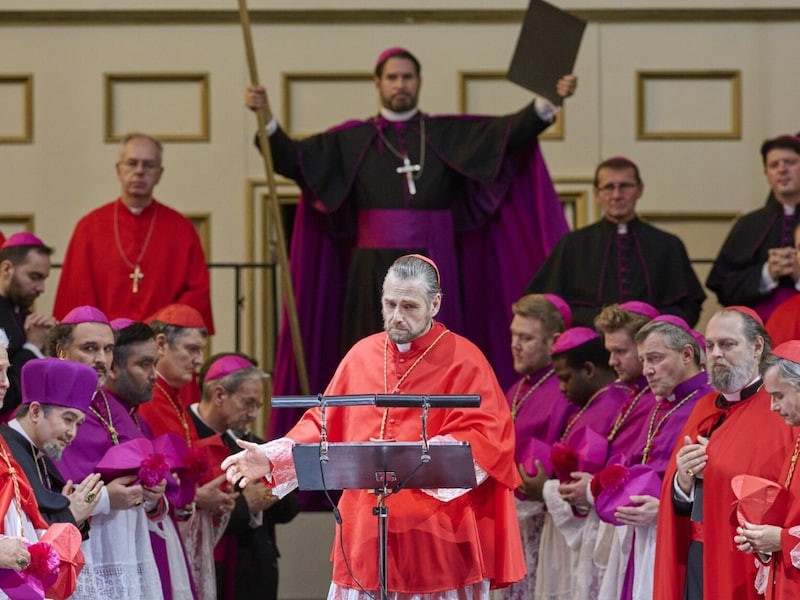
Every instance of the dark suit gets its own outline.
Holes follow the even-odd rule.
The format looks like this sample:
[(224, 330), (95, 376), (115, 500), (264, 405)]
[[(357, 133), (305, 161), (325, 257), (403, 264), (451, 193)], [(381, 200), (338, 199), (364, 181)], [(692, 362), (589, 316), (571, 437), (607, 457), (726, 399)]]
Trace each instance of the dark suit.
[(23, 325), (28, 312), (23, 310), (17, 311), (17, 307), (6, 297), (0, 295), (0, 328), (4, 329), (9, 339), (8, 354), (11, 367), (8, 373), (10, 386), (3, 401), (3, 405), (0, 409), (0, 415), (10, 415), (21, 402), (21, 396), (20, 375), (22, 367), (28, 361), (38, 357), (32, 352), (23, 346), (27, 340)]
[[(34, 447), (23, 435), (6, 425), (2, 425), (0, 429), (0, 433), (6, 441), (15, 459), (23, 470), (30, 482), (36, 498), (39, 510), (44, 518), (48, 523), (65, 522), (78, 526), (69, 508), (69, 498), (60, 492), (65, 485), (65, 481), (52, 460), (42, 453), (40, 460), (43, 464), (37, 465), (36, 453), (39, 453)], [(88, 537), (89, 526), (87, 520), (80, 528), (83, 539)]]

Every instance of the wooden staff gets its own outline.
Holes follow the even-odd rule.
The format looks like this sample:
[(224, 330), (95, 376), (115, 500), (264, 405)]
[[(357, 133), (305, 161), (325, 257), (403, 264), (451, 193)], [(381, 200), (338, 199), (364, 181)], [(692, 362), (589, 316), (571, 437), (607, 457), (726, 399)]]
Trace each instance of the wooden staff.
[[(266, 175), (269, 193), (269, 203), (273, 219), (277, 241), (279, 262), (284, 300), (286, 306), (301, 392), (306, 395), (310, 393), (302, 340), (300, 331), (293, 285), (290, 272), (284, 232), (276, 188), (272, 158), (266, 130), (266, 123), (262, 111), (256, 110), (258, 125), (258, 137)], [(251, 84), (255, 86), (259, 83), (248, 10), (245, 0), (239, 0), (239, 9)]]

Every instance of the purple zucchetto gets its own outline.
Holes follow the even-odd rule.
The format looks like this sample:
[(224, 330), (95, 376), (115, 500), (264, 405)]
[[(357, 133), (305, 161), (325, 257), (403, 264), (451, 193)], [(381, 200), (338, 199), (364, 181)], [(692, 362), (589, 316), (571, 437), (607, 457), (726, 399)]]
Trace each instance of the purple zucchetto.
[(228, 355), (220, 358), (212, 363), (206, 372), (204, 379), (206, 382), (220, 379), (234, 372), (245, 369), (253, 368), (254, 364), (249, 360), (243, 357), (236, 355)]
[(552, 304), (561, 315), (567, 329), (572, 326), (572, 312), (567, 302), (559, 296), (551, 293), (544, 293), (541, 295)]
[(95, 322), (110, 325), (109, 319), (107, 317), (101, 310), (93, 306), (87, 305), (84, 305), (73, 308), (61, 321), (61, 323), (68, 324), (75, 324)]
[(119, 331), (132, 325), (137, 322), (132, 319), (124, 317), (117, 317), (119, 318), (112, 319), (109, 324), (114, 331)]
[(705, 337), (699, 332), (690, 327), (686, 321), (677, 315), (663, 314), (654, 318), (653, 321), (670, 323), (682, 329), (691, 335), (699, 345), (701, 349), (705, 349)]
[(73, 408), (87, 413), (91, 401), (96, 390), (98, 381), (97, 372), (91, 367), (82, 363), (51, 358), (29, 360), (21, 370), (22, 404), (28, 404), (35, 401), (42, 404)]
[(587, 342), (600, 337), (598, 332), (587, 327), (574, 327), (567, 330), (558, 337), (552, 347), (551, 352), (553, 355), (569, 351)]
[(411, 54), (406, 48), (397, 46), (399, 47), (391, 47), (386, 49), (380, 53), (376, 61), (376, 67), (380, 66), (383, 63), (389, 58), (396, 55), (403, 54)]
[(627, 311), (642, 315), (651, 319), (653, 319), (659, 315), (659, 312), (656, 308), (649, 304), (641, 301), (629, 301), (619, 304), (620, 308)]
[(21, 246), (46, 246), (40, 238), (29, 232), (24, 231), (15, 233), (8, 237), (2, 245), (3, 249), (10, 247)]

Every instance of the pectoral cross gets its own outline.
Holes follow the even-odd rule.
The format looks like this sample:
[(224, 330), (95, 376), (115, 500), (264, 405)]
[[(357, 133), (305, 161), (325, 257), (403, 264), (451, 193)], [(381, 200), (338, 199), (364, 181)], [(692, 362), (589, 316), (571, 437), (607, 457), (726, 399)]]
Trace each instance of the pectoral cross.
[(144, 278), (144, 276), (140, 269), (139, 265), (137, 264), (134, 269), (134, 271), (128, 276), (132, 281), (132, 293), (138, 293), (139, 289), (139, 281)]
[(418, 163), (412, 165), (407, 155), (403, 159), (404, 163), (403, 166), (397, 168), (396, 171), (399, 174), (404, 174), (406, 178), (409, 193), (412, 195), (416, 195), (416, 189), (414, 181), (413, 173), (421, 171), (421, 167)]

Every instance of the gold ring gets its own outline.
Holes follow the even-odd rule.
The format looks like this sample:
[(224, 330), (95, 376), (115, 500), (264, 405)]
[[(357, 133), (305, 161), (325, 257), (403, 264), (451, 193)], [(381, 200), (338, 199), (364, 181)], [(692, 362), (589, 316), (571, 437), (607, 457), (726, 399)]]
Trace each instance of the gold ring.
[(694, 472), (692, 468), (688, 468), (685, 473), (691, 477), (694, 477)]
[(85, 497), (86, 504), (87, 503), (92, 503), (94, 500), (96, 496), (95, 492), (89, 492)]
[(134, 506), (140, 506), (142, 504), (142, 500), (140, 499), (134, 502)]
[(26, 568), (28, 565), (28, 560), (23, 557), (19, 557), (16, 561), (16, 564), (22, 569)]
[(269, 492), (264, 493), (263, 496), (263, 500), (267, 501), (268, 500), (272, 499), (274, 497), (272, 493), (272, 492), (267, 491)]

